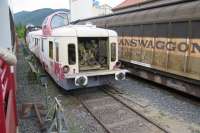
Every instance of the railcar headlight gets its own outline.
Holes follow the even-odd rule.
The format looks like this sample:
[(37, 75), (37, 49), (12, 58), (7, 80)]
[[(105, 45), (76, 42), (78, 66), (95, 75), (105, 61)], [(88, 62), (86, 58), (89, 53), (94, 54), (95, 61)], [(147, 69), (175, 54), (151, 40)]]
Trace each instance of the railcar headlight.
[(87, 86), (88, 82), (88, 80), (87, 76), (77, 76), (75, 79), (75, 85), (78, 86), (82, 87)]
[(125, 80), (126, 76), (127, 75), (123, 72), (120, 72), (115, 74), (115, 79), (118, 80)]
[(65, 74), (69, 72), (70, 70), (69, 66), (64, 66), (63, 69), (63, 71)]

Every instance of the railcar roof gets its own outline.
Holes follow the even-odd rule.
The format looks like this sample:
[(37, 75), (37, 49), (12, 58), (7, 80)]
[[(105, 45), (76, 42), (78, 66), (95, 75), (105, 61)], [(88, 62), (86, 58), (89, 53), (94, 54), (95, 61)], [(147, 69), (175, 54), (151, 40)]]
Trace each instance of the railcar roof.
[[(70, 25), (68, 26), (67, 26), (56, 28), (52, 30), (52, 36), (56, 36), (60, 37), (64, 36), (81, 37), (112, 37), (110, 36), (116, 37), (117, 35), (117, 33), (115, 31), (101, 28), (97, 28), (96, 26), (76, 25)], [(36, 31), (30, 32), (30, 34), (35, 35), (36, 35), (42, 36), (42, 30), (40, 30)]]

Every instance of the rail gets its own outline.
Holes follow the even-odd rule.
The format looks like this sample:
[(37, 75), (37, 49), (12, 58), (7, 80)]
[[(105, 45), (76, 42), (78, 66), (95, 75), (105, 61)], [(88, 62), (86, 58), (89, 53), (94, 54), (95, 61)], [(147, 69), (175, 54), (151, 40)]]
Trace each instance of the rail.
[[(110, 91), (109, 88), (113, 90), (115, 90), (116, 89), (110, 86), (106, 86), (104, 87), (99, 87), (98, 89), (106, 95), (103, 95), (103, 97), (93, 98), (89, 98), (88, 99), (89, 95), (86, 100), (86, 98), (81, 98), (81, 96), (77, 96), (76, 94), (73, 94), (82, 105), (90, 114), (103, 128), (107, 133), (114, 133), (116, 130), (116, 126), (120, 127), (123, 129), (125, 128), (127, 123), (132, 122), (133, 122), (137, 123), (135, 119), (139, 119), (145, 123), (150, 124), (153, 130), (152, 131), (158, 132), (169, 133), (169, 131), (164, 128), (158, 123), (150, 118), (147, 117), (142, 113), (133, 108), (132, 106), (128, 104), (123, 100), (117, 96), (119, 94), (116, 94)], [(101, 117), (99, 114), (103, 115), (103, 112), (107, 112), (106, 109), (109, 110), (108, 114), (112, 114), (116, 115), (115, 112), (116, 111), (112, 112), (112, 107), (118, 107), (116, 106), (120, 107), (121, 106), (120, 110), (124, 110), (122, 111), (125, 112), (133, 114), (139, 118), (135, 117), (134, 118), (130, 116), (127, 121), (126, 115), (120, 115), (120, 121), (119, 121), (115, 119), (119, 117), (113, 116), (111, 115), (109, 120), (106, 120), (106, 118)], [(118, 132), (121, 132), (120, 129), (121, 128), (118, 128)], [(106, 103), (103, 105), (98, 103)], [(105, 102), (106, 98), (108, 100)], [(113, 99), (112, 101), (111, 103), (111, 99)], [(139, 128), (143, 128), (142, 126)], [(124, 117), (124, 118), (121, 117), (125, 116)], [(121, 127), (124, 126), (124, 128)]]
[(17, 129), (18, 122), (17, 122), (16, 103), (16, 89), (14, 73), (14, 68), (13, 66), (9, 66), (4, 60), (0, 59), (0, 115), (0, 133), (16, 133)]
[[(103, 88), (103, 92), (104, 92), (113, 98), (117, 101), (122, 104), (129, 109), (134, 112), (139, 116), (146, 120), (147, 121), (152, 124), (159, 129), (165, 133), (169, 133), (169, 131), (168, 131), (157, 122), (152, 119), (147, 117), (142, 113), (133, 108), (125, 102), (119, 98), (120, 96), (121, 95), (116, 95), (108, 90), (107, 88)], [(110, 87), (112, 90), (117, 91), (114, 87), (109, 86), (107, 87)]]

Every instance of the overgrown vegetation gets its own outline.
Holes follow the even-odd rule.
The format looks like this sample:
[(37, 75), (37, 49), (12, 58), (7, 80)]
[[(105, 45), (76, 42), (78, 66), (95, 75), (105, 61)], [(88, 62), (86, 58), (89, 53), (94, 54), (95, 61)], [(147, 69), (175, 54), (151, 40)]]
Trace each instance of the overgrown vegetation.
[(18, 35), (18, 36), (20, 39), (24, 38), (25, 34), (25, 26), (21, 24), (18, 24), (16, 27), (16, 31)]

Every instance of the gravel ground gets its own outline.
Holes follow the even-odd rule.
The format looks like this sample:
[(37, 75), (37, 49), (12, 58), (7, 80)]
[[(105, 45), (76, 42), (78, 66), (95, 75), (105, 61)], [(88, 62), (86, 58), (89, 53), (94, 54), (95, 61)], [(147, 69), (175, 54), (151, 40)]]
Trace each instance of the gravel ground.
[[(177, 129), (178, 128), (182, 127), (182, 131), (181, 129), (177, 130), (182, 132), (185, 128), (186, 130), (183, 132), (190, 132), (199, 133), (200, 131), (200, 102), (196, 100), (196, 101), (177, 94), (175, 92), (171, 92), (167, 91), (169, 88), (153, 84), (151, 84), (148, 82), (144, 80), (136, 78), (130, 78), (125, 81), (121, 81), (117, 83), (114, 83), (113, 86), (117, 87), (119, 90), (133, 99), (133, 101), (137, 101), (140, 104), (149, 106), (146, 109), (147, 115), (154, 117), (152, 118), (159, 117), (158, 122), (161, 122), (166, 125), (167, 128), (172, 129), (172, 132), (176, 132), (175, 129), (177, 125)], [(156, 114), (151, 112), (159, 112)], [(167, 122), (162, 122), (165, 120)]]

